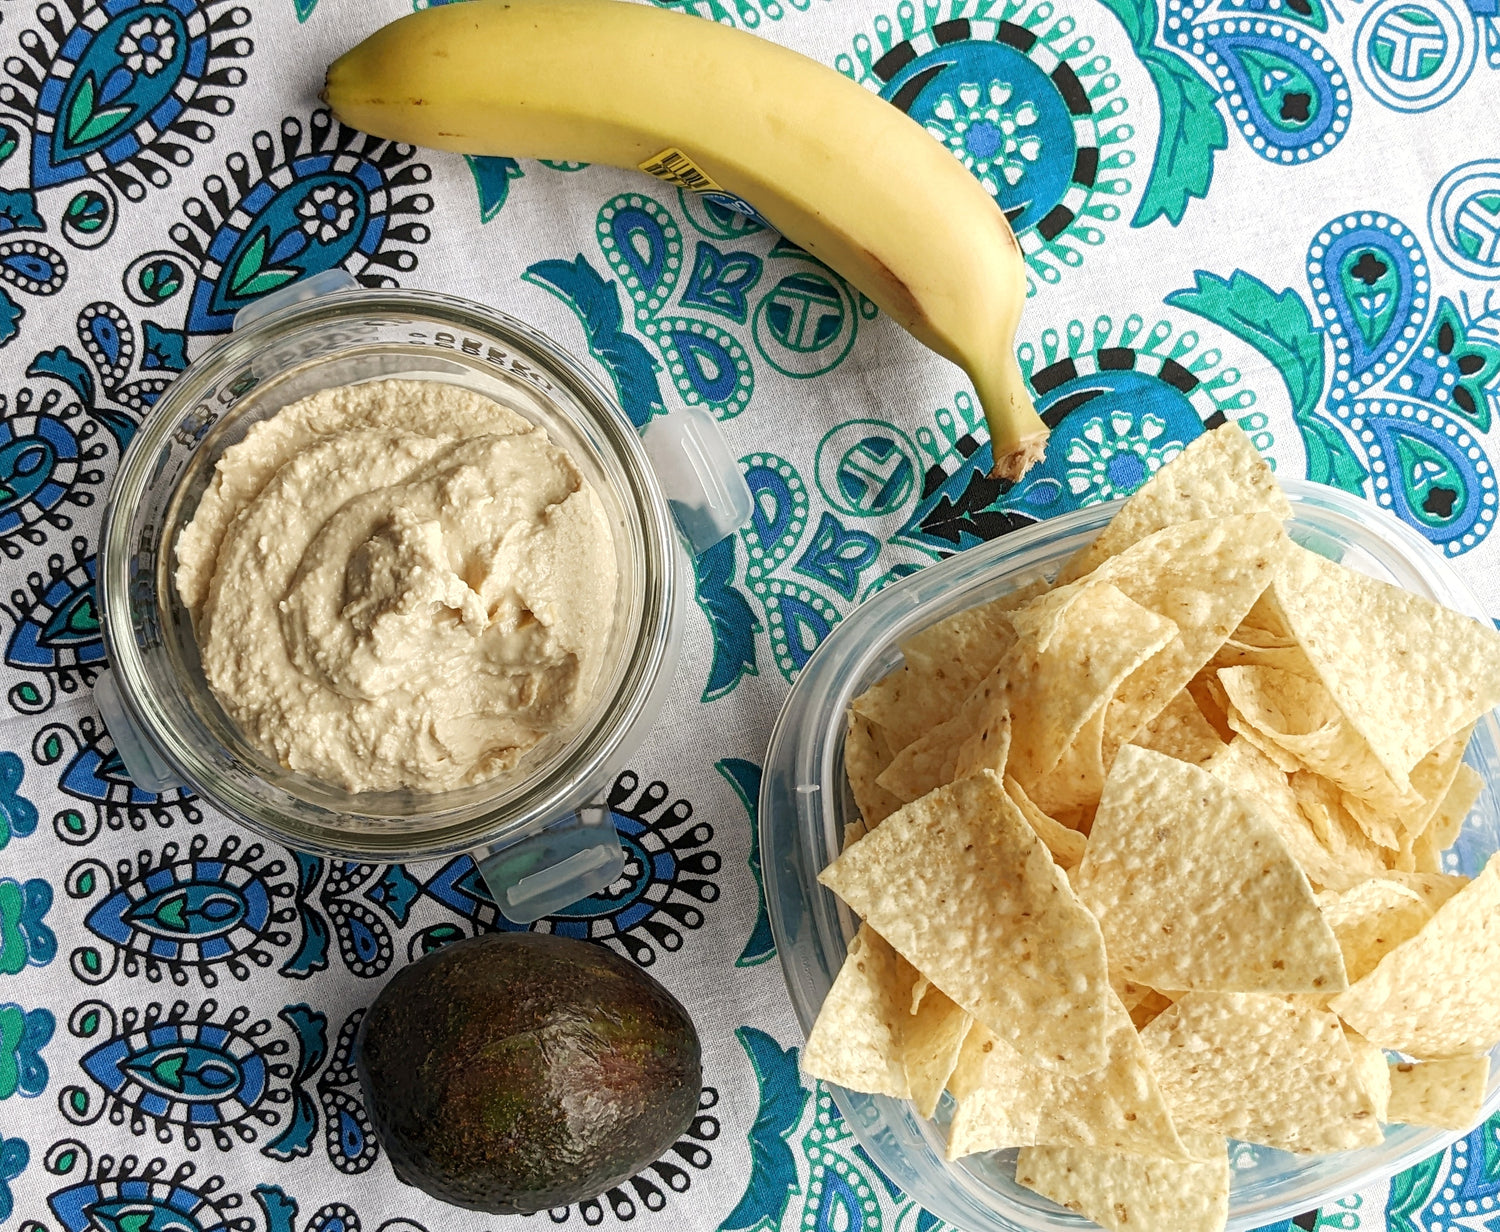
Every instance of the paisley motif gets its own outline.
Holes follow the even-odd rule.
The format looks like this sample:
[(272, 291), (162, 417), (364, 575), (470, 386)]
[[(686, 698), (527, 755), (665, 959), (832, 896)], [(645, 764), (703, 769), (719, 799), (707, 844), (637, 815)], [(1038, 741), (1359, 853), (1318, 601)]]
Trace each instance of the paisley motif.
[(1421, 248), (1413, 234), (1398, 221), (1384, 215), (1349, 214), (1323, 228), (1308, 250), (1308, 277), (1316, 296), (1328, 296), (1321, 313), (1335, 350), (1334, 389), (1330, 397), (1336, 401), (1391, 375), (1394, 364), (1410, 349), (1420, 334), (1416, 324), (1426, 316), (1429, 300), (1428, 268)]
[(1310, 34), (1280, 21), (1242, 19), (1209, 21), (1193, 33), (1202, 40), (1204, 58), (1217, 77), (1243, 135), (1263, 158), (1288, 163), (1322, 155), (1338, 143), (1346, 132), (1351, 109), (1347, 82), (1333, 60)]
[(180, 986), (192, 975), (211, 988), (223, 970), (244, 981), (252, 966), (269, 967), (273, 949), (288, 946), (292, 939), (288, 926), (306, 917), (305, 904), (288, 905), (296, 890), (286, 878), (288, 863), (254, 843), (240, 851), (240, 839), (228, 835), (212, 853), (204, 836), (194, 834), (184, 854), (174, 842), (163, 844), (159, 854), (143, 850), (133, 865), (120, 865), (118, 887), (108, 868), (96, 860), (82, 860), (67, 873), (67, 892), (73, 899), (96, 899), (83, 922), (93, 941), (73, 950), (73, 972), (88, 984), (107, 980), (119, 965), (131, 976), (144, 972), (153, 980), (167, 975)]
[(55, 294), (65, 284), (68, 274), (68, 266), (61, 253), (44, 243), (30, 239), (11, 241), (0, 244), (0, 280), (26, 293), (43, 296)]
[(655, 962), (659, 949), (674, 952), (681, 948), (684, 930), (696, 930), (705, 923), (701, 905), (718, 901), (719, 889), (714, 877), (722, 867), (719, 855), (711, 846), (715, 831), (706, 821), (693, 822), (693, 805), (683, 798), (667, 803), (672, 793), (660, 780), (642, 786), (636, 773), (626, 770), (617, 777), (606, 799), (626, 857), (621, 877), (595, 894), (529, 926), (516, 925), (501, 916), (469, 856), (454, 858), (423, 885), (422, 892), (472, 923), (476, 929), (529, 930), (610, 943), (644, 967)]
[[(184, 1162), (171, 1171), (161, 1157), (143, 1161), (130, 1154), (119, 1160), (102, 1155), (96, 1163), (83, 1143), (66, 1139), (51, 1146), (44, 1161), (47, 1171), (69, 1182), (47, 1196), (48, 1206), (64, 1232), (252, 1232), (253, 1220), (234, 1214), (242, 1205), (240, 1195), (224, 1191), (223, 1177), (194, 1178), (194, 1165)], [(286, 1226), (277, 1232), (291, 1232)]]
[(379, 1143), (367, 1114), (353, 1059), (356, 1037), (365, 1010), (357, 1008), (344, 1022), (326, 1067), (317, 1080), (318, 1096), (322, 1108), (325, 1151), (330, 1162), (341, 1172), (352, 1175), (368, 1171), (379, 1157)]
[(0, 551), (14, 561), (23, 553), (19, 541), (39, 546), (46, 542), (45, 528), (67, 531), (73, 528), (73, 518), (63, 511), (64, 507), (90, 508), (104, 479), (104, 471), (90, 464), (103, 460), (108, 450), (96, 437), (98, 424), (87, 418), (78, 402), (63, 403), (61, 391), (48, 390), (37, 405), (32, 389), (22, 389), (16, 396), (14, 411), (5, 397), (0, 394)]
[[(235, 62), (251, 55), (252, 43), (238, 33), (250, 22), (249, 11), (223, 0), (94, 0), (65, 0), (62, 11), (47, 2), (36, 10), (41, 31), (27, 31), (20, 40), (26, 58), (12, 58), (5, 67), (13, 82), (0, 87), (0, 101), (25, 113), (31, 127), (30, 171), (32, 187), (41, 190), (95, 177), (135, 201), (145, 197), (147, 184), (162, 188), (171, 182), (170, 166), (191, 162), (191, 144), (213, 140), (211, 117), (230, 115), (234, 104), (226, 92), (245, 83), (245, 71)], [(72, 234), (89, 239), (88, 220), (98, 206), (92, 199), (75, 197), (68, 213)]]
[(5, 663), (10, 667), (31, 671), (44, 671), (56, 675), (65, 688), (76, 688), (80, 680), (92, 681), (92, 669), (103, 663), (104, 653), (95, 594), (95, 561), (84, 538), (75, 538), (72, 543), (71, 561), (58, 553), (48, 557), (46, 572), (31, 572), (26, 579), (27, 590), (13, 590), (8, 609), (15, 623), (5, 649)]
[(63, 841), (78, 846), (92, 841), (102, 828), (143, 830), (152, 823), (165, 828), (180, 819), (195, 825), (202, 816), (189, 789), (181, 787), (153, 793), (138, 787), (130, 779), (109, 735), (92, 715), (81, 716), (77, 732), (66, 724), (52, 724), (40, 729), (33, 741), (33, 755), (40, 765), (55, 765), (66, 757), (70, 747), (74, 749), (58, 780), (59, 789), (83, 806), (62, 809), (54, 816), (54, 830)]
[(237, 1140), (253, 1143), (262, 1127), (276, 1125), (281, 1115), (270, 1105), (286, 1102), (293, 1066), (282, 1059), (290, 1050), (285, 1039), (267, 1038), (272, 1026), (265, 1020), (249, 1023), (249, 1010), (239, 1006), (220, 1019), (215, 1001), (204, 1001), (191, 1014), (183, 1001), (166, 1009), (154, 1003), (140, 1010), (128, 1006), (118, 1014), (107, 1002), (93, 1000), (78, 1004), (68, 1022), (73, 1036), (92, 1043), (79, 1062), (93, 1086), (69, 1085), (59, 1093), (59, 1108), (75, 1124), (90, 1124), (108, 1110), (115, 1124), (129, 1122), (132, 1133), (143, 1135), (151, 1125), (160, 1141), (170, 1142), (177, 1133), (189, 1151), (196, 1149), (206, 1134), (223, 1150)]
[(204, 181), (202, 198), (191, 198), (183, 208), (189, 222), (171, 227), (171, 239), (198, 269), (185, 319), (188, 333), (216, 333), (229, 329), (236, 313), (262, 295), (324, 270), (344, 265), (365, 286), (395, 285), (387, 270), (411, 271), (418, 260), (410, 247), (427, 241), (429, 228), (413, 219), (432, 210), (432, 200), (425, 192), (409, 191), (431, 179), (428, 166), (414, 160), (412, 147), (376, 139), (334, 122), (326, 111), (318, 110), (306, 127), (294, 117), (283, 120), (279, 147), (268, 132), (258, 132), (252, 140), (253, 161), (236, 152), (227, 159), (228, 182), (215, 174)]

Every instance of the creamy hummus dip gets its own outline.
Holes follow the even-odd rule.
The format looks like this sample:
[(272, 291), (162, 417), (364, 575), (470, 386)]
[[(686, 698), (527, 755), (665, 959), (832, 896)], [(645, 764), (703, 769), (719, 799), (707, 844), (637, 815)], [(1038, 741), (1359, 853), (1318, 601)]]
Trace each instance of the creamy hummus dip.
[(618, 573), (611, 530), (599, 496), (539, 427), (489, 398), (439, 381), (385, 380), (320, 391), (258, 424), (223, 454), (196, 512), (176, 543), (176, 585), (192, 616), (207, 682), (226, 711), (251, 741), (286, 768), (351, 791), (447, 790), (505, 773), (544, 736), (567, 726), (586, 704), (598, 680), (612, 625)]

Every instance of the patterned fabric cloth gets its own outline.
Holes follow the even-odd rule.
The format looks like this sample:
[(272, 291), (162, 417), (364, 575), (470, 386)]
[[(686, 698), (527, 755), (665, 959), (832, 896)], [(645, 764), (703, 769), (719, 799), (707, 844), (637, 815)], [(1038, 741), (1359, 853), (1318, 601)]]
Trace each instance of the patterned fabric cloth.
[[(938, 558), (1051, 515), (1129, 492), (1206, 426), (1236, 420), (1282, 471), (1355, 491), (1424, 534), (1500, 612), (1492, 419), (1500, 412), (1500, 19), (1492, 0), (662, 0), (801, 49), (904, 108), (967, 164), (1010, 215), (1032, 274), (1019, 357), (1053, 433), (1046, 461), (1012, 488), (992, 481), (982, 419), (962, 374), (922, 349), (830, 271), (739, 215), (631, 172), (417, 151), (340, 128), (316, 104), (324, 65), (411, 0), (8, 0), (0, 24), (0, 569), (0, 1228), (42, 1232), (464, 1232), (546, 1226), (712, 1230), (925, 1230), (938, 1225), (865, 1158), (825, 1091), (807, 1083), (762, 900), (755, 843), (759, 764), (777, 707), (812, 650), (864, 596)], [(89, 696), (102, 655), (93, 582), (98, 517), (121, 452), (167, 383), (258, 295), (337, 265), (367, 284), (444, 289), (527, 319), (597, 365), (638, 424), (690, 402), (717, 415), (758, 500), (754, 525), (699, 558), (688, 638), (666, 715), (610, 797), (629, 865), (607, 892), (535, 927), (599, 940), (649, 968), (692, 1008), (706, 1049), (701, 1115), (663, 1158), (603, 1197), (521, 1222), (446, 1209), (396, 1182), (364, 1116), (349, 1052), (361, 1012), (393, 969), (448, 939), (503, 925), (468, 859), (381, 867), (308, 857), (253, 837), (180, 790), (153, 795), (128, 782)], [(1297, 1228), (1500, 1230), (1500, 1119), (1404, 1174), (1304, 1214)]]

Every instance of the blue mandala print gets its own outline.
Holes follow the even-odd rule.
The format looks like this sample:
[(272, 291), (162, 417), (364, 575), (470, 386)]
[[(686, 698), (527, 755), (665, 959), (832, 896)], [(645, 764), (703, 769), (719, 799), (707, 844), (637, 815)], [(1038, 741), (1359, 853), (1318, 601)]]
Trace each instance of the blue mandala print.
[(254, 135), (251, 158), (236, 152), (227, 159), (228, 182), (216, 174), (205, 179), (202, 198), (192, 198), (183, 206), (188, 221), (171, 227), (170, 238), (196, 272), (186, 311), (185, 328), (191, 335), (229, 330), (235, 314), (261, 295), (325, 270), (343, 265), (365, 286), (394, 286), (393, 272), (410, 272), (418, 261), (411, 247), (427, 242), (429, 229), (415, 218), (432, 210), (432, 198), (415, 188), (431, 179), (428, 166), (415, 160), (413, 148), (368, 136), (334, 122), (326, 111), (318, 110), (306, 126), (293, 117), (283, 120), (279, 145), (268, 132)]
[(718, 901), (719, 889), (714, 877), (722, 863), (712, 845), (715, 829), (705, 821), (693, 821), (693, 806), (685, 799), (671, 800), (670, 788), (658, 780), (642, 786), (637, 775), (628, 769), (618, 776), (607, 797), (607, 805), (625, 851), (625, 867), (617, 881), (555, 915), (523, 927), (502, 917), (469, 856), (457, 857), (434, 874), (421, 888), (427, 896), (469, 921), (476, 929), (530, 930), (610, 943), (642, 966), (655, 962), (658, 948), (673, 952), (681, 948), (684, 930), (696, 930), (705, 923), (701, 905)]
[(954, 411), (940, 411), (936, 431), (919, 429), (917, 443), (932, 460), (911, 514), (891, 540), (940, 557), (1050, 516), (1132, 493), (1194, 437), (1234, 418), (1265, 452), (1272, 446), (1265, 416), (1252, 410), (1255, 393), (1239, 387), (1239, 373), (1224, 366), (1219, 351), (1204, 347), (1195, 331), (1178, 332), (1165, 320), (1148, 329), (1143, 318), (1134, 315), (1117, 327), (1109, 317), (1099, 317), (1088, 330), (1081, 322), (1071, 322), (1065, 338), (1045, 330), (1040, 349), (1027, 342), (1018, 351), (1040, 414), (1052, 431), (1044, 460), (1016, 484), (989, 478), (989, 447), (972, 435), (981, 418), (968, 395), (958, 395)]
[(91, 508), (104, 481), (104, 471), (95, 465), (106, 457), (108, 449), (98, 438), (98, 425), (76, 400), (64, 402), (64, 393), (53, 388), (38, 399), (29, 387), (17, 393), (14, 407), (0, 394), (0, 552), (13, 561), (21, 558), (24, 544), (40, 547), (47, 542), (48, 532), (73, 530), (74, 521), (69, 509)]
[(1276, 365), (1286, 382), (1306, 450), (1308, 477), (1370, 496), (1452, 556), (1470, 550), (1489, 533), (1495, 521), (1497, 497), (1494, 471), (1478, 440), (1500, 409), (1500, 314), (1486, 305), (1478, 315), (1432, 293), (1430, 264), (1414, 234), (1397, 219), (1369, 212), (1340, 216), (1320, 231), (1308, 249), (1307, 270), (1315, 312), (1291, 289), (1278, 294), (1243, 270), (1226, 280), (1200, 270), (1195, 288), (1173, 294), (1168, 301), (1238, 332)]
[(45, 572), (35, 570), (26, 576), (24, 589), (12, 590), (10, 603), (0, 605), (13, 621), (3, 657), (7, 667), (27, 673), (28, 678), (10, 689), (11, 706), (23, 713), (36, 713), (50, 706), (58, 688), (70, 694), (92, 683), (96, 671), (103, 665), (104, 652), (95, 593), (95, 559), (85, 538), (73, 538), (69, 555), (53, 554), (47, 558)]
[[(6, 70), (15, 84), (0, 86), (0, 101), (22, 112), (31, 128), (30, 177), (36, 191), (85, 181), (96, 186), (110, 186), (132, 200), (142, 200), (149, 185), (162, 188), (171, 182), (170, 166), (191, 162), (191, 144), (212, 141), (215, 130), (207, 117), (229, 115), (234, 105), (226, 91), (244, 84), (245, 71), (233, 62), (250, 56), (252, 43), (236, 33), (250, 22), (249, 11), (220, 0), (167, 0), (143, 4), (133, 0), (65, 0), (65, 13), (48, 4), (37, 10), (42, 29), (25, 33), (20, 41), (27, 58), (7, 61)], [(87, 197), (70, 208), (74, 226), (86, 237), (106, 224)]]
[(80, 845), (92, 842), (104, 827), (116, 831), (127, 827), (138, 832), (153, 824), (165, 828), (180, 820), (196, 825), (203, 817), (190, 790), (180, 787), (153, 792), (137, 787), (130, 779), (106, 730), (90, 715), (79, 718), (77, 731), (63, 723), (50, 724), (39, 730), (33, 741), (33, 756), (39, 764), (49, 766), (66, 761), (58, 782), (59, 790), (79, 803), (58, 811), (53, 818), (54, 832), (66, 843)]
[(935, 20), (938, 6), (929, 6), (923, 18), (907, 5), (898, 12), (901, 38), (885, 18), (876, 23), (876, 42), (862, 34), (854, 40), (854, 54), (836, 56), (835, 67), (911, 115), (968, 167), (1003, 208), (1034, 274), (1048, 282), (1057, 282), (1064, 267), (1081, 264), (1083, 251), (1104, 241), (1102, 226), (1121, 218), (1121, 206), (1108, 199), (1131, 191), (1122, 173), (1134, 163), (1133, 127), (1120, 119), (1128, 107), (1108, 58), (1095, 52), (1093, 38), (1077, 34), (1072, 18), (1058, 18), (1051, 5), (1013, 2), (955, 6), (947, 20)]

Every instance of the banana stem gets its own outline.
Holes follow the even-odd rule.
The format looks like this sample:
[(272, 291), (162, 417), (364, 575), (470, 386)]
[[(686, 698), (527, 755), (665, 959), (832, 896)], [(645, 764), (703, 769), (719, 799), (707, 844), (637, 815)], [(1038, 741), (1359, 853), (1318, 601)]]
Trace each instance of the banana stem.
[(994, 463), (990, 477), (1017, 481), (1044, 456), (1049, 429), (1037, 413), (1027, 390), (1024, 378), (1008, 343), (994, 364), (983, 371), (970, 374), (985, 415), (991, 439)]

